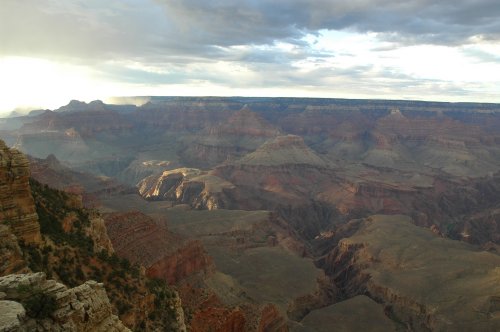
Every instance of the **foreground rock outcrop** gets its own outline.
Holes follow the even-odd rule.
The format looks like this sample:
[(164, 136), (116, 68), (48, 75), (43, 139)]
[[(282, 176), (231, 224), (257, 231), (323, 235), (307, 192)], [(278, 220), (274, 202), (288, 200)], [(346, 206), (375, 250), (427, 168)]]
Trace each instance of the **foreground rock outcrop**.
[(76, 288), (68, 288), (64, 285), (53, 280), (47, 280), (44, 273), (31, 273), (27, 274), (8, 275), (0, 278), (0, 294), (4, 293), (0, 301), (0, 306), (2, 314), (0, 318), (0, 331), (100, 331), (104, 332), (113, 331), (129, 331), (113, 312), (113, 308), (110, 302), (103, 285), (94, 281), (88, 281)]

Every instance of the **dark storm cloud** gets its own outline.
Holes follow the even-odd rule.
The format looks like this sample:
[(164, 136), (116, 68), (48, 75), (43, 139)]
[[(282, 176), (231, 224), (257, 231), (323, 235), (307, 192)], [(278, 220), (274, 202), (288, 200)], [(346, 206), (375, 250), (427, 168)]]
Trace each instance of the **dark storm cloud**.
[[(354, 0), (346, 1), (324, 0), (309, 1), (303, 0), (219, 0), (215, 1), (197, 0), (172, 1), (168, 0), (116, 0), (104, 1), (94, 0), (80, 1), (34, 0), (30, 1), (2, 0), (0, 11), (0, 55), (40, 55), (79, 58), (83, 61), (99, 60), (122, 57), (151, 61), (183, 61), (183, 56), (196, 57), (209, 61), (228, 56), (225, 48), (236, 45), (269, 45), (281, 41), (294, 44), (305, 49), (308, 45), (302, 38), (307, 34), (316, 34), (322, 29), (338, 30), (347, 29), (362, 32), (380, 32), (379, 38), (399, 43), (461, 44), (466, 42), (473, 36), (484, 39), (498, 39), (500, 35), (500, 6), (497, 0), (462, 1), (439, 1), (417, 0), (404, 2), (391, 0)], [(259, 54), (269, 59), (264, 61), (274, 61), (269, 54)], [(282, 61), (278, 55), (275, 60)]]
[(364, 0), (339, 1), (325, 0), (310, 1), (302, 0), (260, 0), (242, 0), (238, 1), (226, 0), (213, 1), (193, 0), (176, 1), (164, 0), (156, 0), (165, 7), (166, 16), (178, 26), (182, 27), (183, 37), (198, 42), (225, 46), (251, 43), (256, 44), (263, 44), (286, 38), (291, 41), (298, 41), (305, 33), (314, 33), (322, 29), (338, 30), (350, 29), (362, 32), (376, 32), (385, 34), (388, 39), (408, 43), (458, 44), (465, 42), (472, 36), (480, 36), (487, 39), (497, 39), (500, 35), (500, 6), (497, 0), (440, 1), (418, 0), (411, 1), (375, 0), (368, 1)]

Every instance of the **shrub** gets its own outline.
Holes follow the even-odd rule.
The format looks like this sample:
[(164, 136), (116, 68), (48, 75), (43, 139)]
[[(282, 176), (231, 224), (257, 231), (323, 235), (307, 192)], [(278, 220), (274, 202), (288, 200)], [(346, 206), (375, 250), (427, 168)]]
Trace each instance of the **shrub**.
[(57, 304), (55, 296), (52, 294), (43, 293), (40, 289), (30, 286), (18, 287), (18, 290), (20, 293), (24, 293), (28, 296), (23, 300), (21, 301), (26, 311), (26, 313), (29, 317), (37, 319), (42, 319), (49, 318), (52, 313), (57, 309)]

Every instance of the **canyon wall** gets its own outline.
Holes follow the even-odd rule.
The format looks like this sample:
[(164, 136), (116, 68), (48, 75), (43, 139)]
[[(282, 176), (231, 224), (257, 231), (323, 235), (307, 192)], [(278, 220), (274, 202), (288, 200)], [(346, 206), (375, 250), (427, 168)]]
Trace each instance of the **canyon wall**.
[(34, 203), (29, 184), (29, 163), (27, 159), (23, 154), (16, 150), (7, 148), (4, 142), (0, 140), (0, 223), (9, 225), (15, 235), (27, 243), (39, 243), (41, 240), (40, 229)]

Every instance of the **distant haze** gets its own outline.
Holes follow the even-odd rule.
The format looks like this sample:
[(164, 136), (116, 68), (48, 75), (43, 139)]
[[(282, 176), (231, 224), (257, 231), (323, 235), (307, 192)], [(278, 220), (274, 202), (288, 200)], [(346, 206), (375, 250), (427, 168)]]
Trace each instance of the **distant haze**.
[(109, 101), (110, 96), (179, 95), (190, 96), (281, 96), (409, 99), (453, 101), (500, 102), (500, 6), (496, 0), (472, 0), (431, 2), (423, 0), (404, 1), (388, 0), (300, 0), (278, 1), (274, 0), (208, 1), (133, 0), (115, 1), (87, 0), (1, 0), (0, 12), (0, 114), (16, 109), (57, 108), (72, 99), (87, 101), (98, 99)]

